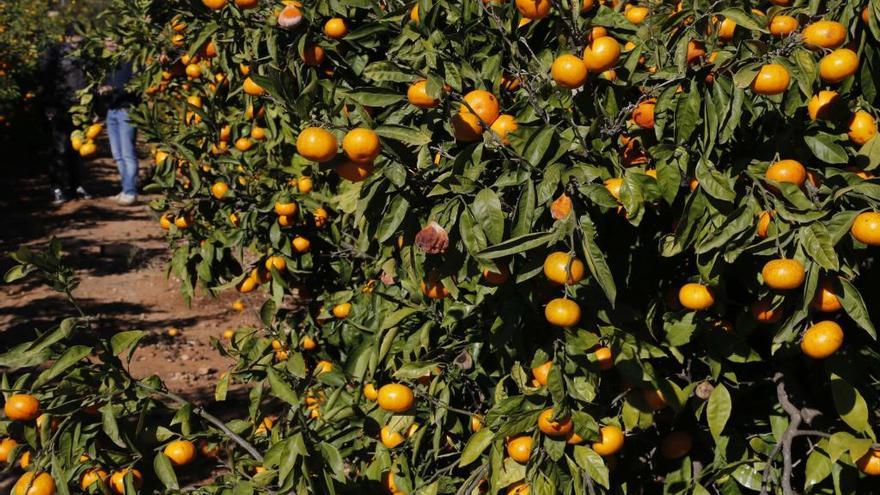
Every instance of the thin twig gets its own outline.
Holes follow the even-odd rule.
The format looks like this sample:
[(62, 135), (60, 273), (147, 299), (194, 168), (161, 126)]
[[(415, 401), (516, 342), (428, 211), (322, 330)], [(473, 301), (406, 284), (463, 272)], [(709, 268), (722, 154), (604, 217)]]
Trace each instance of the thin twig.
[(137, 380), (133, 380), (136, 385), (152, 393), (169, 399), (181, 405), (192, 405), (194, 413), (200, 416), (218, 428), (228, 437), (237, 443), (253, 457), (262, 463), (263, 457), (257, 449), (243, 438), (231, 430), (217, 417), (209, 413), (201, 406), (195, 405), (189, 402), (180, 396), (170, 392), (159, 390), (144, 384)]

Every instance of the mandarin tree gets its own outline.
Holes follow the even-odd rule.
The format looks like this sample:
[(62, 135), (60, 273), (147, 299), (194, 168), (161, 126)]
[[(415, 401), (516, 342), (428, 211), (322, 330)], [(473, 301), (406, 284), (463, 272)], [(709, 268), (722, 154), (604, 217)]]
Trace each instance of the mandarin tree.
[[(565, 0), (369, 2), (358, 0), (315, 2), (213, 1), (117, 2), (106, 16), (126, 21), (107, 30), (141, 71), (134, 88), (144, 96), (134, 118), (155, 151), (154, 210), (174, 252), (170, 268), (182, 279), (185, 298), (197, 291), (263, 292), (262, 329), (240, 329), (220, 350), (237, 361), (216, 387), (219, 401), (233, 382), (247, 385), (250, 405), (227, 428), (250, 437), (227, 442), (230, 472), (209, 482), (207, 491), (320, 493), (386, 490), (391, 493), (870, 493), (879, 489), (875, 431), (880, 365), (875, 339), (880, 187), (872, 176), (880, 157), (876, 128), (880, 4), (860, 2), (648, 2), (637, 4)], [(24, 379), (15, 389), (41, 394), (40, 387)], [(227, 433), (208, 423), (206, 430), (221, 438)]]

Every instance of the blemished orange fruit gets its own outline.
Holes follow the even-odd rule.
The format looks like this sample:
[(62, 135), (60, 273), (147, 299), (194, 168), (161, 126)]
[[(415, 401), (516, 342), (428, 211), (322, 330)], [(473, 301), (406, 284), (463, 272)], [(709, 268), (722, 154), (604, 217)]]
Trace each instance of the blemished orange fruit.
[(392, 430), (387, 426), (383, 426), (380, 431), (380, 439), (383, 445), (388, 448), (394, 448), (398, 446), (403, 443), (405, 439), (401, 433)]
[(812, 48), (818, 48), (833, 49), (838, 47), (843, 44), (846, 38), (846, 29), (844, 25), (835, 21), (821, 20), (806, 26), (802, 32), (803, 39), (805, 46)]
[(766, 238), (768, 234), (769, 229), (773, 216), (772, 212), (768, 211), (764, 211), (760, 214), (759, 218), (756, 231), (757, 235), (762, 238)]
[(501, 114), (490, 127), (491, 131), (498, 135), (504, 145), (510, 145), (508, 134), (515, 131), (518, 127), (516, 119), (513, 115), (505, 114)]
[(378, 398), (378, 391), (373, 383), (368, 383), (363, 386), (363, 393), (365, 398), (370, 401), (376, 401)]
[(532, 373), (535, 383), (536, 381), (539, 385), (546, 386), (547, 384), (550, 371), (552, 368), (552, 361), (547, 361), (541, 365), (531, 369)]
[(302, 13), (298, 6), (294, 4), (287, 4), (278, 15), (277, 20), (278, 25), (283, 29), (291, 29), (299, 25), (303, 18)]
[(500, 116), (500, 106), (496, 96), (485, 90), (473, 90), (464, 95), (462, 104), (459, 110), (459, 114), (474, 114), (478, 116), (481, 122), (486, 125), (490, 125)]
[(853, 143), (859, 145), (864, 145), (874, 137), (877, 133), (877, 124), (873, 116), (869, 113), (863, 110), (858, 110), (853, 115), (849, 123), (848, 130), (848, 136)]
[(364, 128), (357, 128), (351, 130), (344, 136), (342, 146), (347, 157), (352, 161), (359, 163), (370, 163), (380, 154), (380, 141), (378, 135), (372, 129)]
[(858, 68), (859, 64), (859, 59), (857, 54), (853, 50), (846, 48), (839, 48), (824, 56), (819, 63), (819, 73), (822, 80), (828, 83), (838, 83), (854, 74)]
[(694, 64), (700, 62), (706, 54), (705, 46), (702, 41), (689, 40), (687, 47), (686, 60), (688, 64)]
[(421, 108), (435, 108), (439, 103), (439, 99), (436, 99), (429, 96), (427, 92), (427, 80), (423, 79), (420, 79), (411, 84), (407, 91), (407, 98), (409, 103), (414, 106)]
[(526, 435), (522, 435), (511, 439), (507, 442), (506, 449), (509, 457), (522, 464), (527, 463), (531, 455), (532, 447), (532, 438)]
[(565, 193), (561, 193), (551, 204), (550, 210), (551, 216), (554, 220), (558, 220), (566, 218), (571, 212), (573, 208), (573, 203), (570, 197)]
[(31, 462), (31, 451), (26, 450), (19, 456), (19, 465), (21, 469), (27, 469)]
[(196, 455), (195, 445), (190, 440), (176, 440), (169, 443), (163, 450), (163, 454), (168, 457), (174, 466), (183, 466), (188, 464), (194, 460)]
[(255, 140), (264, 140), (267, 134), (265, 129), (257, 125), (253, 125), (250, 131), (250, 137)]
[(7, 437), (0, 441), (0, 462), (8, 462), (10, 451), (11, 453), (12, 449), (19, 445), (17, 441), (11, 438)]
[(101, 482), (106, 483), (109, 477), (108, 473), (102, 469), (97, 468), (93, 468), (86, 471), (82, 476), (80, 482), (81, 489), (85, 491), (92, 485), (97, 482)]
[(826, 120), (834, 117), (840, 104), (840, 99), (839, 95), (836, 91), (822, 90), (811, 98), (808, 104), (808, 113), (812, 121), (819, 119)]
[(603, 457), (612, 455), (618, 452), (622, 449), (624, 442), (624, 435), (622, 430), (617, 425), (608, 425), (601, 427), (599, 440), (592, 444), (592, 449), (598, 454)]
[(333, 169), (340, 177), (351, 182), (358, 182), (362, 181), (371, 175), (374, 167), (372, 164), (362, 164), (349, 160), (348, 160), (337, 166)]
[(669, 460), (673, 460), (681, 458), (688, 454), (691, 450), (693, 445), (693, 441), (691, 436), (688, 432), (678, 431), (668, 433), (661, 441), (660, 448), (660, 453), (662, 457)]
[(301, 254), (309, 251), (311, 242), (307, 238), (300, 236), (296, 236), (292, 241), (292, 246), (296, 252)]
[(334, 368), (333, 364), (329, 361), (325, 360), (320, 360), (316, 365), (314, 371), (316, 375), (332, 372)]
[(759, 70), (751, 84), (752, 91), (758, 94), (765, 95), (774, 95), (782, 93), (788, 88), (790, 81), (790, 72), (781, 64), (772, 63), (763, 65)]
[(654, 126), (654, 113), (656, 102), (656, 100), (652, 98), (639, 103), (633, 111), (632, 116), (632, 120), (640, 127), (646, 129), (652, 129)]
[(28, 471), (21, 476), (12, 488), (11, 495), (54, 495), (56, 492), (56, 486), (54, 478), (48, 473), (42, 472)]
[(267, 270), (271, 270), (273, 268), (282, 273), (286, 268), (286, 262), (284, 258), (280, 256), (275, 255), (267, 258), (265, 262), (265, 266)]
[(718, 36), (720, 40), (725, 41), (729, 41), (733, 39), (735, 32), (737, 24), (734, 20), (729, 18), (725, 18), (721, 23), (718, 32)]
[(497, 269), (491, 269), (487, 268), (482, 271), (482, 277), (485, 282), (491, 285), (501, 285), (507, 282), (510, 277), (510, 272), (507, 265), (500, 264)]
[(325, 162), (334, 158), (338, 151), (338, 143), (335, 136), (330, 132), (325, 129), (317, 127), (308, 127), (301, 132), (297, 138), (296, 143), (297, 152), (304, 157), (310, 160), (318, 162)]
[(585, 266), (582, 261), (572, 254), (560, 251), (549, 254), (546, 258), (543, 265), (543, 270), (546, 277), (551, 281), (558, 284), (572, 285), (577, 283), (582, 280), (585, 272)]
[(245, 137), (241, 137), (235, 141), (234, 145), (237, 150), (244, 152), (249, 150), (253, 147), (253, 142), (249, 138)]
[(202, 72), (201, 66), (195, 63), (189, 63), (185, 68), (185, 72), (188, 77), (192, 79), (196, 79), (200, 77)]
[(342, 303), (334, 306), (331, 311), (334, 316), (339, 319), (344, 319), (348, 317), (351, 311), (352, 307), (351, 303), (345, 302), (347, 303)]
[(652, 411), (658, 411), (665, 408), (667, 406), (667, 402), (662, 391), (658, 389), (642, 389), (641, 394), (642, 398)]
[(40, 413), (40, 404), (37, 398), (32, 395), (26, 394), (13, 394), (7, 400), (4, 407), (4, 411), (8, 419), (15, 421), (31, 421), (36, 419)]
[(857, 460), (857, 465), (860, 471), (869, 476), (876, 476), (880, 475), (880, 449), (872, 448)]
[(704, 310), (710, 308), (714, 303), (714, 295), (712, 289), (705, 285), (698, 283), (686, 283), (680, 289), (678, 293), (678, 300), (682, 307), (691, 310)]
[(601, 370), (607, 370), (611, 369), (614, 365), (614, 361), (613, 354), (612, 350), (608, 346), (603, 346), (598, 348), (594, 352), (594, 356)]
[(619, 58), (621, 50), (620, 44), (613, 38), (609, 36), (603, 36), (593, 40), (585, 49), (583, 55), (583, 60), (588, 70), (592, 72), (603, 72), (610, 69), (615, 65)]
[(799, 24), (796, 18), (788, 15), (776, 15), (771, 19), (769, 27), (771, 34), (778, 37), (783, 37), (788, 35), (797, 30)]
[(826, 320), (819, 322), (807, 329), (800, 344), (801, 349), (805, 355), (815, 359), (823, 359), (828, 357), (838, 350), (843, 343), (844, 335), (842, 328), (835, 322)]
[(630, 22), (637, 25), (641, 24), (645, 20), (649, 13), (649, 8), (642, 6), (631, 6), (628, 4), (626, 9), (624, 15)]
[(762, 270), (762, 275), (765, 285), (776, 290), (789, 290), (800, 287), (803, 283), (805, 276), (805, 270), (803, 264), (796, 259), (782, 258), (767, 261)]
[(384, 385), (379, 389), (377, 398), (379, 407), (387, 411), (398, 413), (403, 413), (411, 409), (415, 403), (415, 398), (411, 389), (407, 386), (402, 384), (393, 383)]
[(308, 176), (301, 176), (297, 181), (297, 187), (300, 193), (307, 194), (312, 191), (313, 187), (313, 180)]
[(555, 421), (552, 418), (554, 413), (552, 408), (548, 408), (541, 412), (538, 418), (537, 423), (538, 429), (543, 433), (549, 436), (556, 437), (567, 437), (573, 430), (573, 423), (569, 417), (565, 417)]
[(523, 18), (534, 20), (545, 18), (549, 13), (551, 8), (551, 0), (516, 0), (515, 4), (517, 9)]
[(249, 77), (247, 77), (243, 83), (242, 88), (245, 93), (252, 96), (262, 96), (266, 91)]
[(290, 216), (294, 215), (298, 211), (298, 207), (297, 203), (290, 201), (284, 201), (280, 200), (275, 203), (274, 207), (274, 211), (277, 215), (282, 216)]
[(134, 488), (140, 489), (143, 483), (143, 477), (140, 471), (136, 469), (126, 468), (126, 469), (114, 471), (111, 477), (110, 485), (117, 494), (122, 495), (125, 493), (125, 477), (130, 472), (133, 479)]
[(616, 200), (620, 201), (620, 190), (623, 183), (623, 179), (618, 177), (610, 178), (604, 181), (604, 186), (608, 191)]
[(765, 298), (754, 302), (750, 307), (750, 312), (753, 318), (758, 322), (764, 324), (770, 324), (778, 322), (782, 318), (782, 313), (778, 308), (774, 309), (772, 305), (772, 298)]
[(473, 142), (480, 139), (483, 131), (483, 126), (478, 116), (470, 113), (459, 113), (452, 116), (452, 121), (453, 133), (456, 140), (466, 142)]
[(348, 32), (347, 24), (343, 18), (336, 17), (328, 20), (323, 27), (323, 32), (328, 38), (335, 39), (342, 39)]
[(803, 186), (804, 182), (806, 181), (807, 175), (805, 167), (798, 161), (790, 159), (785, 159), (774, 163), (766, 170), (765, 178), (773, 181), (793, 184), (799, 187)]
[(103, 129), (103, 125), (99, 123), (96, 123), (89, 126), (85, 132), (85, 137), (88, 139), (94, 139), (99, 136)]
[(557, 298), (550, 301), (545, 308), (545, 318), (550, 324), (561, 327), (571, 327), (576, 325), (580, 322), (581, 316), (581, 309), (577, 303), (569, 299), (561, 298)]
[(325, 50), (320, 45), (314, 44), (306, 44), (303, 48), (303, 52), (301, 55), (302, 60), (306, 65), (317, 66), (321, 65), (325, 58)]
[(826, 278), (821, 281), (814, 297), (811, 303), (811, 307), (815, 310), (821, 312), (835, 312), (841, 309), (842, 305), (836, 293), (835, 285), (832, 278)]
[(203, 4), (210, 9), (215, 10), (219, 10), (223, 8), (227, 4), (227, 0), (202, 0)]
[(585, 64), (582, 59), (570, 54), (563, 54), (556, 58), (551, 66), (551, 76), (558, 85), (565, 88), (572, 89), (581, 87), (587, 79), (588, 72)]
[(855, 219), (850, 230), (851, 234), (857, 241), (870, 246), (880, 246), (880, 213), (876, 212), (861, 212)]

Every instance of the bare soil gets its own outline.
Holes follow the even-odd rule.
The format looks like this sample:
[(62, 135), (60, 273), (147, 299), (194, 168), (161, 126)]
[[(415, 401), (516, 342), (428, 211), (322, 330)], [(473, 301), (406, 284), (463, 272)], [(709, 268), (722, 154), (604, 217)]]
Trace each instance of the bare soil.
[[(13, 168), (15, 164), (4, 164), (8, 181), (0, 193), (0, 270), (5, 271), (11, 263), (7, 255), (23, 245), (42, 250), (53, 236), (60, 240), (69, 265), (75, 269), (80, 283), (74, 294), (87, 314), (97, 317), (98, 330), (112, 332), (139, 329), (150, 333), (131, 361), (130, 369), (136, 378), (154, 374), (162, 378), (169, 389), (197, 402), (212, 395), (217, 376), (231, 364), (211, 346), (211, 338), (222, 339), (223, 330), (258, 323), (259, 294), (242, 297), (246, 309), (240, 312), (231, 308), (236, 295), (229, 291), (216, 299), (200, 294), (187, 307), (179, 290), (179, 281), (165, 276), (169, 253), (164, 233), (148, 206), (149, 197), (141, 197), (137, 206), (121, 207), (109, 198), (118, 192), (118, 174), (105, 140), (101, 145), (104, 155), (87, 162), (83, 184), (96, 199), (68, 201), (59, 207), (50, 206), (46, 176), (38, 170)], [(75, 312), (62, 295), (31, 280), (8, 285), (0, 284), (0, 349), (32, 337), (36, 330), (45, 330)], [(145, 159), (141, 165), (142, 176), (149, 170), (149, 163)], [(172, 327), (180, 334), (174, 338), (167, 334)]]

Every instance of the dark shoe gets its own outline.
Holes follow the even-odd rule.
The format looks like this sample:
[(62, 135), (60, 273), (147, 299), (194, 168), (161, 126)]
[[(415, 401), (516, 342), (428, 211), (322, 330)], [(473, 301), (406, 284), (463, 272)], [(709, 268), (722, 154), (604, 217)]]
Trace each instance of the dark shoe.
[(63, 192), (60, 188), (53, 189), (51, 194), (52, 198), (51, 204), (54, 206), (58, 206), (62, 204), (67, 201), (67, 199)]
[(75, 194), (80, 198), (86, 200), (88, 200), (92, 199), (92, 195), (87, 192), (82, 186), (78, 186), (75, 191)]

